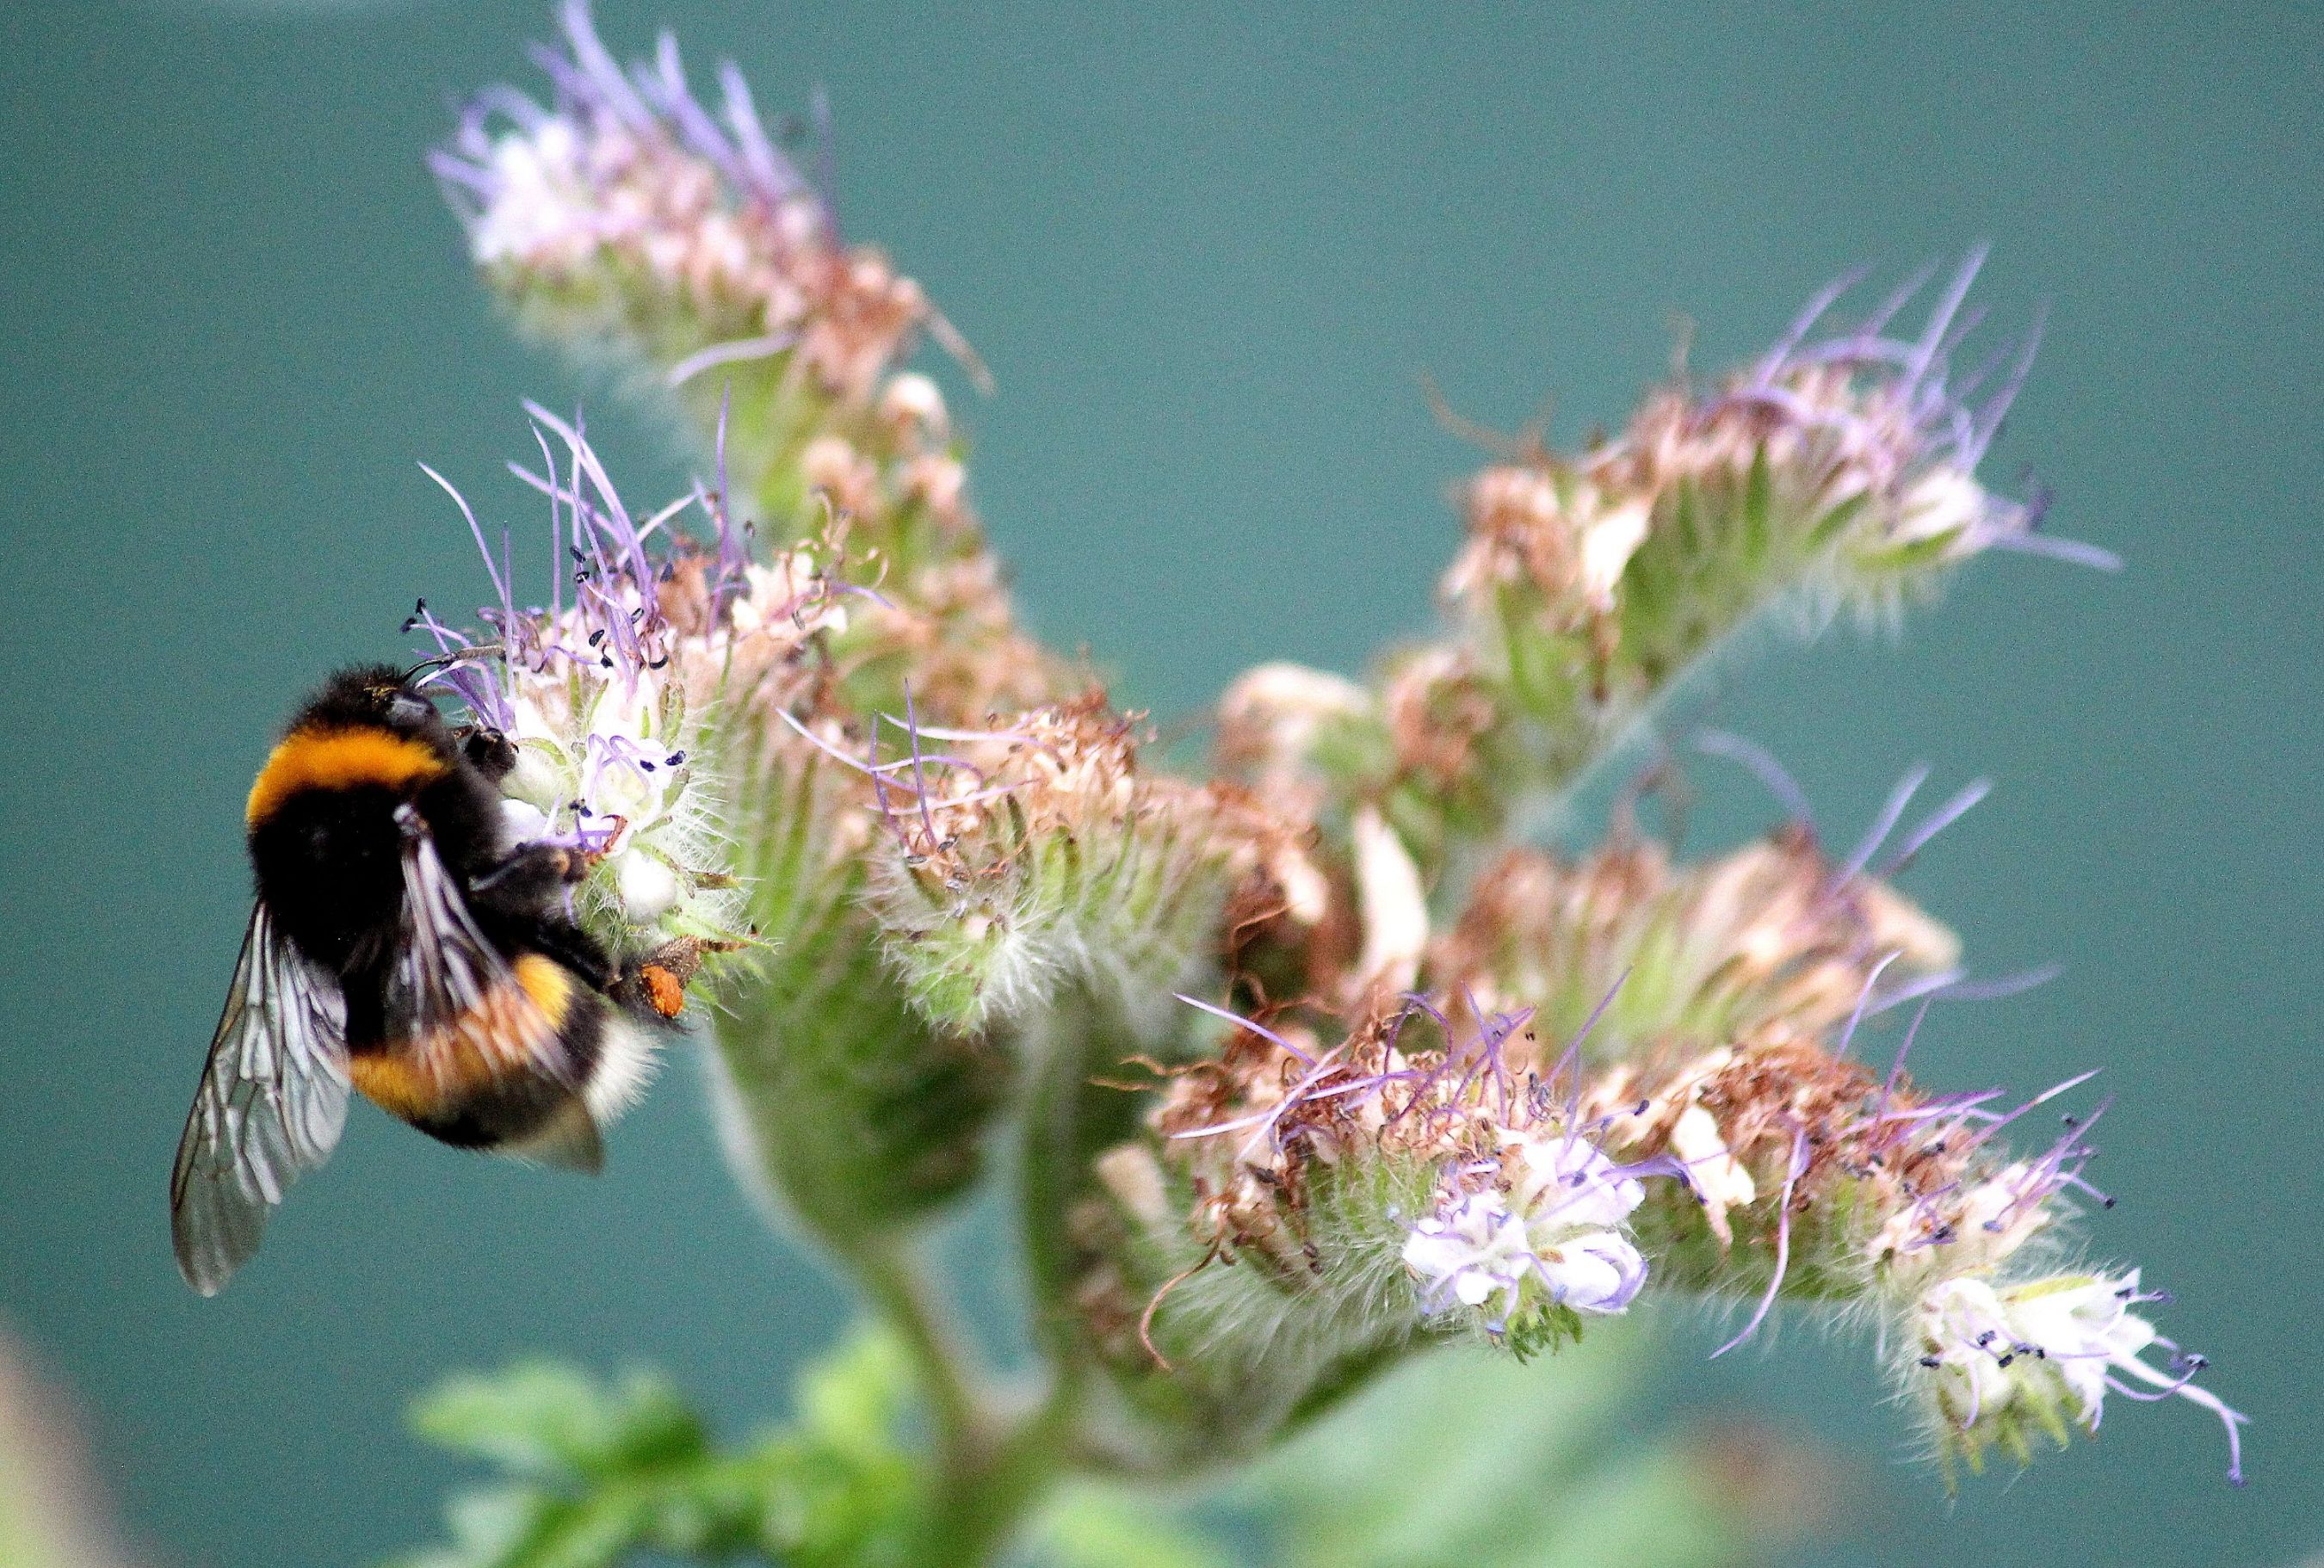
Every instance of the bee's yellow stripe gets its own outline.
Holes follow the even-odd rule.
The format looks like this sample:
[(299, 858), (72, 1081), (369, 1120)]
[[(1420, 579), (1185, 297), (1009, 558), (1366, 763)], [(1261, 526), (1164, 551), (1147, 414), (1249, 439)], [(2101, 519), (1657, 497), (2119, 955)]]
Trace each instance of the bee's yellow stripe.
[(517, 981), (553, 1029), (562, 1028), (572, 1004), (576, 985), (574, 975), (561, 964), (539, 954), (528, 953), (519, 955), (514, 965)]
[(347, 1064), (355, 1088), (381, 1108), (405, 1120), (426, 1120), (453, 1113), (468, 1096), (508, 1077), (554, 1070), (558, 1033), (573, 1007), (579, 985), (566, 967), (540, 954), (525, 953), (513, 961), (515, 986), (499, 985), (477, 1008), (425, 1036), (400, 1042), (388, 1050), (356, 1053)]
[(290, 795), (302, 790), (380, 786), (401, 791), (435, 779), (447, 771), (444, 761), (427, 743), (379, 727), (304, 729), (294, 731), (276, 746), (257, 776), (248, 798), (245, 820), (254, 826), (273, 814)]
[(406, 1121), (431, 1118), (442, 1112), (456, 1096), (455, 1087), (440, 1082), (414, 1057), (398, 1051), (361, 1053), (349, 1057), (348, 1067), (354, 1088), (381, 1108)]

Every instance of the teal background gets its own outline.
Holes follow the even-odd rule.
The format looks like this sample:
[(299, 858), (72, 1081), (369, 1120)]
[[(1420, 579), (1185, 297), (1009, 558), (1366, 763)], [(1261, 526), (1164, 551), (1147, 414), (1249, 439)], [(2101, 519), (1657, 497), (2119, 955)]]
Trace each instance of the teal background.
[[(2032, 463), (2060, 494), (2053, 525), (2126, 555), (2118, 578), (2025, 559), (1981, 562), (1901, 640), (1770, 648), (1710, 711), (1784, 755), (1844, 839), (1914, 760), (2001, 785), (1909, 878), (1988, 971), (2057, 957), (2067, 977), (2032, 997), (1935, 1014), (1917, 1061), (1938, 1082), (2035, 1088), (2096, 1064), (2116, 1093), (2095, 1177), (2124, 1199), (2092, 1236), (2180, 1294), (2168, 1327), (2216, 1359), (2213, 1382), (2252, 1414), (2250, 1490), (2230, 1491), (2217, 1426), (2192, 1407), (2112, 1407), (2104, 1439), (1946, 1505), (1859, 1342), (1789, 1330), (1762, 1353), (1704, 1364), (1711, 1325), (1682, 1320), (1665, 1402), (1752, 1410), (1853, 1456), (1848, 1531), (1803, 1563), (2280, 1564), (2324, 1545), (2324, 1359), (2318, 1356), (2319, 643), (2324, 30), (2314, 7), (2043, 5), (1432, 9), (1015, 5), (971, 12), (604, 1), (604, 30), (626, 50), (673, 22), (700, 69), (731, 51), (777, 106), (832, 88), (847, 223), (890, 245), (991, 361), (1001, 394), (954, 397), (978, 443), (975, 490), (1037, 626), (1118, 669), (1128, 699), (1182, 713), (1264, 656), (1357, 669), (1383, 638), (1420, 628), (1455, 530), (1442, 494), (1478, 458), (1432, 423), (1416, 378), (1431, 371), (1463, 413), (1508, 429), (1554, 392), (1560, 438), (1621, 419), (1688, 314), (1702, 366), (1748, 353), (1829, 275), (1996, 244), (1982, 296), (2006, 325), (2052, 301), (2049, 344), (1987, 476)], [(518, 398), (569, 403), (587, 388), (495, 321), (420, 162), (453, 92), (515, 78), (545, 5), (236, 10), (14, 4), (0, 15), (0, 508), (10, 549), (0, 719), (0, 1312), (78, 1394), (111, 1487), (159, 1560), (190, 1565), (355, 1563), (428, 1537), (454, 1468), (402, 1435), (405, 1397), (440, 1373), (532, 1349), (666, 1366), (738, 1429), (779, 1410), (788, 1370), (837, 1330), (840, 1299), (810, 1262), (764, 1235), (724, 1179), (682, 1058), (589, 1185), (456, 1156), (360, 1111), (331, 1170), (304, 1185), (231, 1293), (198, 1302), (170, 1266), (162, 1179), (247, 904), (237, 818), (249, 776), (288, 704), (330, 663), (392, 653), (412, 596), (469, 604), (484, 591), (463, 528), (413, 460), (430, 460), (527, 537), (535, 512), (497, 466), (528, 448)], [(635, 494), (679, 479), (650, 420), (596, 396), (592, 429)], [(1708, 840), (1761, 826), (1769, 810), (1738, 775), (1701, 770)]]

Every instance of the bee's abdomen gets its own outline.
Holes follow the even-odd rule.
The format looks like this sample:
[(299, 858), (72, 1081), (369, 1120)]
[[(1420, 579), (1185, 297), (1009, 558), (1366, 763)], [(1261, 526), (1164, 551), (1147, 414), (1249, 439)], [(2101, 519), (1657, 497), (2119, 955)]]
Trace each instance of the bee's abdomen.
[(557, 961), (534, 952), (518, 955), (506, 978), (475, 1008), (421, 1034), (388, 1019), (385, 1038), (372, 1049), (355, 1048), (348, 1064), (355, 1088), (383, 1109), (447, 1143), (466, 1148), (493, 1148), (530, 1142), (558, 1119), (587, 1109), (587, 1093), (602, 1056), (610, 1005)]

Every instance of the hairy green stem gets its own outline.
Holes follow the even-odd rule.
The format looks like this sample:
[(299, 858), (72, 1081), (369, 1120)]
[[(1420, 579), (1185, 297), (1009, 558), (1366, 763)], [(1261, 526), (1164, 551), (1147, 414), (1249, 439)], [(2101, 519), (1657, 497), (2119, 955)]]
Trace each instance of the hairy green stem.
[(876, 1312), (895, 1330), (915, 1364), (934, 1429), (935, 1477), (911, 1561), (933, 1568), (975, 1568), (998, 1557), (1060, 1476), (1069, 1450), (1073, 1397), (1061, 1382), (1035, 1402), (1014, 1400), (983, 1370), (947, 1323), (923, 1270), (906, 1247), (883, 1237), (842, 1253)]
[(1066, 1471), (1075, 1404), (1066, 1383), (1060, 1382), (1038, 1404), (943, 1468), (932, 1501), (922, 1560), (933, 1568), (975, 1568), (994, 1560), (1007, 1548)]
[(935, 1424), (938, 1465), (947, 1471), (971, 1462), (1000, 1420), (987, 1381), (932, 1299), (927, 1277), (902, 1244), (883, 1236), (848, 1250), (844, 1256), (877, 1312), (895, 1329), (914, 1362)]

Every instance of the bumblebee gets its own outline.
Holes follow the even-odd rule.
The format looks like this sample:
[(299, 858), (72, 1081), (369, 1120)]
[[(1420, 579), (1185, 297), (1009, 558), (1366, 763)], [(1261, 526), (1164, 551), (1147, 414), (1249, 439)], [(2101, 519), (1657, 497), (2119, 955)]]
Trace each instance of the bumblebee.
[(676, 1014), (688, 955), (664, 955), (624, 970), (567, 915), (565, 890), (588, 869), (586, 853), (549, 843), (510, 844), (498, 783), (516, 762), (515, 746), (488, 729), (455, 730), (410, 678), (391, 667), (361, 667), (335, 675), (297, 715), (257, 775), (245, 810), (256, 903), (175, 1163), (171, 1194), (175, 1257), (189, 1285), (209, 1296), (256, 1250), (266, 1218), (293, 1178), (322, 1163), (340, 1138), (350, 1089), (441, 1141), (593, 1172), (603, 1164), (599, 1129), (636, 1095), (652, 1069), (656, 1026)]

